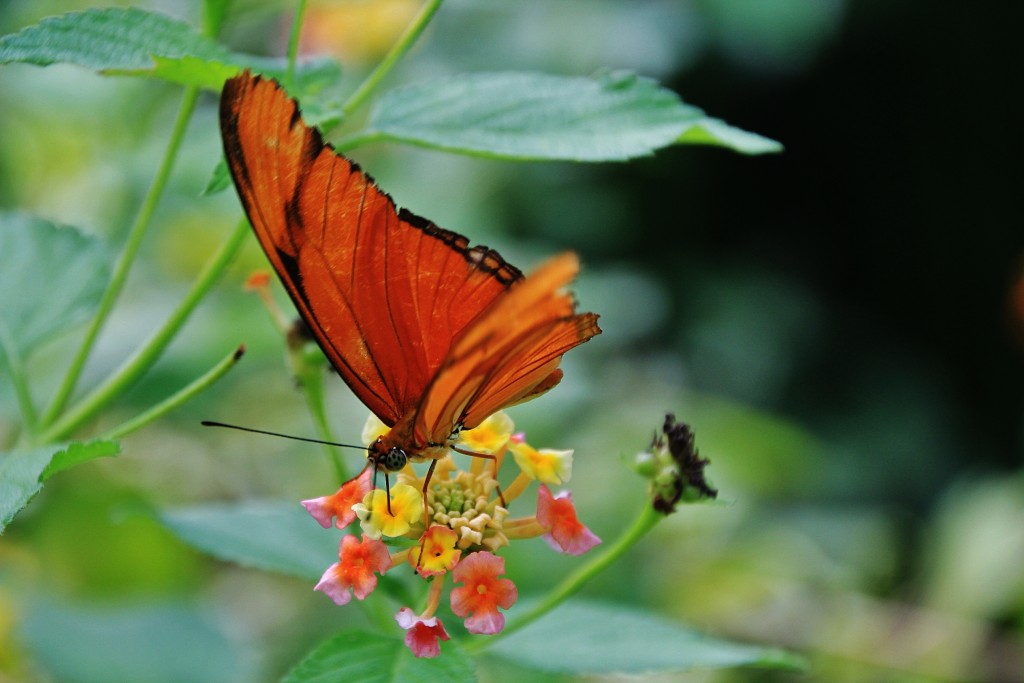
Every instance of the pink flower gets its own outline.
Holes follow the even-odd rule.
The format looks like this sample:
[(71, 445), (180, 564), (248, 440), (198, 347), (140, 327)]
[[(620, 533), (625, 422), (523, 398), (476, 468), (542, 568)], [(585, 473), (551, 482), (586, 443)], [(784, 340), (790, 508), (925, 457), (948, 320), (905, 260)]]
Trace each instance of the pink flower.
[(373, 591), (377, 584), (376, 572), (382, 574), (391, 566), (391, 558), (386, 545), (382, 541), (369, 539), (364, 536), (359, 541), (353, 534), (343, 537), (339, 547), (339, 561), (328, 568), (314, 589), (326, 593), (337, 605), (344, 605), (350, 602), (353, 592), (358, 599), (362, 600)]
[(504, 615), (498, 611), (498, 607), (508, 609), (516, 602), (518, 595), (516, 586), (511, 580), (498, 578), (505, 570), (504, 559), (485, 551), (473, 553), (462, 560), (454, 569), (452, 575), (455, 581), (465, 585), (452, 589), (451, 594), (451, 606), (454, 613), (462, 618), (472, 614), (465, 621), (465, 626), (470, 633), (491, 635), (501, 631), (505, 623)]
[(547, 486), (541, 485), (538, 491), (537, 519), (549, 532), (543, 537), (554, 550), (572, 555), (580, 555), (600, 543), (601, 539), (594, 534), (578, 520), (571, 496), (567, 490), (553, 497)]
[(342, 530), (355, 520), (356, 514), (352, 509), (353, 505), (362, 501), (366, 495), (372, 488), (371, 479), (372, 473), (370, 468), (366, 468), (363, 472), (347, 482), (333, 495), (301, 501), (301, 503), (323, 528), (329, 528), (333, 518), (337, 518), (335, 525)]
[(441, 622), (435, 615), (427, 618), (415, 615), (409, 607), (402, 607), (394, 618), (402, 628), (407, 630), (405, 642), (416, 657), (434, 658), (440, 654), (440, 647), (439, 640), (446, 641), (450, 639)]

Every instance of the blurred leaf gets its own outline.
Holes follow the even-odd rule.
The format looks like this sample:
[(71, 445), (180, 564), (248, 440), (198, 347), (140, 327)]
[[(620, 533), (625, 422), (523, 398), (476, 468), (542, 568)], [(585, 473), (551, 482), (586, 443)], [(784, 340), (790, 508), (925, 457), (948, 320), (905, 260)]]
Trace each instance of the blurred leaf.
[(56, 334), (88, 319), (98, 304), (109, 276), (109, 261), (107, 252), (100, 241), (70, 227), (61, 227), (42, 219), (14, 213), (0, 213), (0, 252), (5, 258), (0, 274), (0, 340), (0, 366), (5, 361), (8, 352), (17, 353), (20, 360), (29, 355), (37, 345)]
[(688, 126), (676, 141), (678, 143), (703, 144), (724, 146), (741, 153), (754, 155), (759, 154), (780, 152), (784, 149), (781, 143), (766, 137), (734, 127), (717, 118), (707, 117)]
[(252, 680), (252, 667), (242, 658), (233, 644), (209, 619), (196, 611), (176, 606), (143, 607), (121, 610), (73, 608), (46, 603), (31, 608), (20, 630), (22, 639), (41, 665), (57, 680), (67, 683), (108, 683), (115, 681), (138, 683), (228, 683)]
[(658, 149), (679, 142), (721, 145), (747, 154), (779, 150), (779, 144), (735, 129), (705, 115), (699, 108), (684, 104), (675, 93), (658, 85), (655, 81), (626, 73), (611, 73), (595, 78), (570, 77), (524, 72), (496, 72), (459, 75), (398, 88), (382, 95), (372, 108), (365, 136), (490, 157), (525, 160), (609, 161), (649, 155)]
[(0, 534), (17, 513), (26, 506), (42, 487), (42, 482), (54, 474), (68, 468), (97, 458), (117, 455), (120, 451), (119, 443), (112, 441), (97, 440), (89, 442), (77, 442), (66, 445), (54, 445), (28, 450), (0, 453)]
[(329, 566), (338, 561), (339, 534), (321, 528), (297, 502), (265, 501), (251, 501), (242, 503), (206, 505), (162, 512), (159, 519), (182, 540), (215, 557), (245, 566), (281, 573), (313, 581), (318, 580)]
[(69, 445), (66, 449), (56, 452), (40, 477), (40, 481), (45, 481), (55, 474), (62, 471), (97, 458), (114, 456), (120, 454), (120, 445), (117, 441), (103, 440), (95, 440), (88, 442), (76, 442)]
[(785, 496), (808, 491), (819, 491), (827, 473), (822, 455), (826, 447), (817, 437), (796, 423), (784, 417), (705, 393), (694, 393), (677, 414), (692, 426), (696, 436), (696, 442), (702, 456), (710, 458), (711, 463), (706, 472), (712, 480), (718, 479), (720, 471), (737, 488), (767, 496)]
[(1024, 573), (1021, 566), (1024, 561), (1024, 477), (1019, 476), (956, 483), (944, 497), (925, 540), (924, 604), (962, 616), (996, 619), (1024, 608)]
[(37, 24), (0, 38), (0, 62), (23, 62), (44, 66), (59, 62), (70, 63), (98, 70), (115, 70), (125, 72), (150, 71), (153, 67), (153, 56), (177, 58), (189, 56), (204, 60), (227, 62), (230, 52), (214, 41), (200, 34), (187, 24), (164, 15), (135, 8), (101, 8), (69, 13), (44, 19)]
[(624, 606), (571, 600), (524, 629), (496, 642), (487, 652), (515, 661), (519, 665), (550, 672), (602, 675), (614, 673), (636, 674), (658, 672), (680, 672), (693, 670), (745, 666), (777, 667), (794, 669), (803, 667), (801, 658), (779, 649), (737, 643), (711, 637), (659, 616)]
[(417, 659), (399, 638), (352, 631), (340, 633), (318, 646), (283, 679), (282, 683), (335, 683), (339, 681), (358, 681), (362, 683), (432, 683), (439, 681), (471, 683), (477, 680), (472, 660), (451, 641), (441, 643), (442, 655), (432, 659)]
[[(117, 74), (150, 75), (181, 84), (218, 89), (227, 75), (248, 68), (279, 78), (285, 73), (285, 61), (233, 52), (185, 23), (161, 14), (134, 8), (97, 8), (47, 18), (16, 33), (0, 37), (0, 64), (14, 62), (44, 66), (56, 63), (70, 63), (104, 72)], [(300, 65), (297, 76), (299, 94), (313, 93), (338, 80), (340, 69), (336, 61), (322, 58)]]
[(206, 196), (216, 194), (230, 187), (232, 181), (225, 160), (222, 155), (201, 194), (202, 196)]

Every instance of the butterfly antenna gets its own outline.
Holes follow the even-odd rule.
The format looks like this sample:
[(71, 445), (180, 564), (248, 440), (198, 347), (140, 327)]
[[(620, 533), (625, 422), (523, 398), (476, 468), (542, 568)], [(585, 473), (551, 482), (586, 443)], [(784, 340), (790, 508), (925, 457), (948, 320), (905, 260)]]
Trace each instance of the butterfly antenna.
[(284, 438), (294, 440), (331, 446), (353, 448), (365, 450), (365, 446), (360, 446), (298, 436), (231, 424), (205, 420), (200, 423), (204, 426), (227, 428), (248, 432)]

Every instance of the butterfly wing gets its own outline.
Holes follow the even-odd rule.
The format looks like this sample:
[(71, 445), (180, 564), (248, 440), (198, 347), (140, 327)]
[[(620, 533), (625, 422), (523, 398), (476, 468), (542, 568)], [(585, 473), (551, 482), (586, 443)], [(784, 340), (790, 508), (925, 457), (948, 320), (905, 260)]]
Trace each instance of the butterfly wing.
[(466, 238), (404, 210), (398, 212), (393, 201), (356, 165), (325, 144), (317, 131), (303, 123), (296, 104), (274, 81), (245, 73), (226, 82), (221, 102), (221, 126), (227, 162), (247, 214), (264, 251), (329, 360), (357, 396), (388, 426), (413, 413), (451, 351), (452, 342), (522, 275), (491, 249), (469, 246)]
[(496, 411), (539, 395), (557, 384), (563, 375), (557, 367), (564, 353), (600, 333), (595, 313), (576, 314), (574, 300), (562, 288), (570, 282), (579, 270), (575, 254), (567, 253), (552, 258), (523, 280), (516, 283), (453, 341), (451, 350), (426, 392), (416, 414), (414, 437), (420, 443), (441, 443), (458, 426), (473, 428)]

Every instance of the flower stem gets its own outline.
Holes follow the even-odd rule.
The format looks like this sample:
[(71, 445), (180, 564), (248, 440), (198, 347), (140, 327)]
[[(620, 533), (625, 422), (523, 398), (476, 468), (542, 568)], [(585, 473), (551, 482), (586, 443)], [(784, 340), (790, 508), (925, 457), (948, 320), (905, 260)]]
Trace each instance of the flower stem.
[(342, 107), (342, 117), (346, 118), (366, 101), (398, 62), (408, 51), (422, 33), (431, 19), (438, 10), (443, 0), (428, 0), (417, 15), (382, 60), (348, 99)]
[[(319, 438), (325, 441), (337, 442), (331, 429), (326, 413), (323, 382), (324, 378), (323, 370), (319, 367), (316, 373), (306, 372), (300, 382), (301, 387), (306, 399), (307, 405), (313, 419)], [(324, 445), (324, 451), (333, 468), (338, 485), (340, 486), (351, 478), (342, 456), (337, 447)]]
[(489, 639), (475, 639), (464, 644), (465, 649), (471, 652), (481, 651), (491, 645), (498, 639), (520, 630), (552, 610), (574, 594), (591, 579), (604, 570), (622, 556), (658, 523), (665, 516), (653, 509), (648, 500), (633, 525), (599, 555), (567, 577), (546, 596), (523, 613), (515, 615), (502, 632)]
[(294, 84), (295, 68), (302, 25), (307, 3), (306, 0), (298, 0), (296, 7), (295, 14), (289, 37), (287, 52), (287, 63), (285, 79), (289, 89), (294, 89)]
[(115, 440), (135, 431), (150, 423), (186, 402), (221, 378), (235, 365), (244, 353), (244, 346), (239, 346), (236, 350), (223, 359), (206, 373), (189, 384), (179, 391), (135, 417), (109, 430), (99, 437), (100, 439)]
[(150, 368), (177, 333), (198, 304), (218, 279), (234, 257), (249, 232), (247, 220), (243, 218), (219, 250), (207, 264), (189, 292), (169, 318), (139, 350), (102, 384), (85, 397), (80, 403), (47, 429), (41, 436), (41, 443), (49, 443), (66, 438), (83, 423), (91, 418)]
[[(185, 91), (164, 157), (128, 235), (124, 248), (114, 268), (110, 281), (82, 342), (71, 362), (63, 380), (39, 421), (41, 428), (50, 427), (61, 413), (74, 390), (95, 342), (123, 288), (140, 246), (149, 226), (155, 208), (164, 191), (186, 131), (188, 123), (195, 108), (200, 91), (199, 87), (188, 87)], [(47, 436), (56, 431), (51, 429)]]

